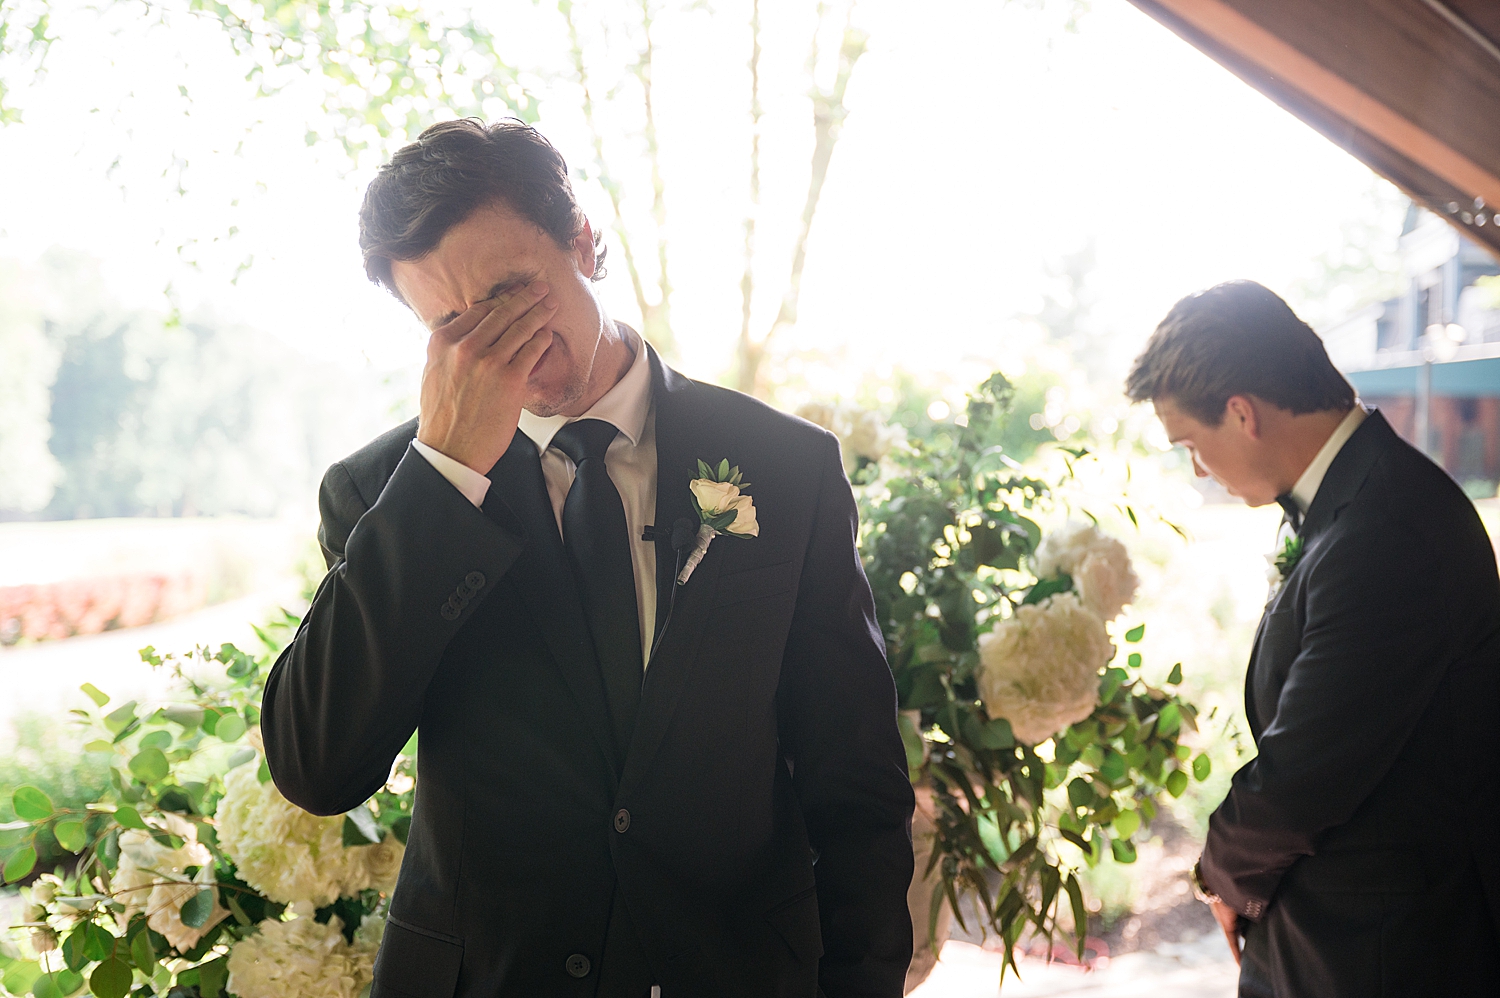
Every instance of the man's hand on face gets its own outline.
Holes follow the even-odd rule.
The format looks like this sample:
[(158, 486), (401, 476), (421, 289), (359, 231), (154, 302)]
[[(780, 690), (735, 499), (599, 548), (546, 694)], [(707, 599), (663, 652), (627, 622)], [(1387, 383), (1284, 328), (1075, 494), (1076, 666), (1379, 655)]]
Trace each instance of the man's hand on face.
[(517, 428), (529, 374), (552, 341), (552, 331), (543, 329), (558, 308), (545, 283), (537, 282), (473, 305), (464, 312), (432, 332), (421, 386), (418, 440), (484, 475), (508, 449)]
[(1240, 964), (1243, 945), (1239, 924), (1239, 915), (1235, 910), (1226, 904), (1217, 901), (1211, 903), (1211, 909), (1213, 914), (1228, 942), (1237, 966)]

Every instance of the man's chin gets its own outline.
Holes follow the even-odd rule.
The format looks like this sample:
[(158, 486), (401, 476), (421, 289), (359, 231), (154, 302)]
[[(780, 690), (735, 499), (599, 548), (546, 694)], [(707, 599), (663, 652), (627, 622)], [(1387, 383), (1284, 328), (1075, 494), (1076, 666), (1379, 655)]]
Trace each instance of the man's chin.
[(536, 416), (547, 418), (561, 414), (578, 402), (583, 396), (583, 385), (565, 384), (558, 386), (541, 386), (534, 384), (528, 384), (529, 394), (523, 407)]

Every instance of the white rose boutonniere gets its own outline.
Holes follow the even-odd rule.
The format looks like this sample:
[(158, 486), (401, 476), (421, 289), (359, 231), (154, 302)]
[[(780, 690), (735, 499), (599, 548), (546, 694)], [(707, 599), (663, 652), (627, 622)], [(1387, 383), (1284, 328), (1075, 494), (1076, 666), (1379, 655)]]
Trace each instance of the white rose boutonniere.
[(698, 463), (699, 477), (690, 482), (690, 490), (694, 507), (699, 516), (700, 524), (694, 544), (676, 580), (677, 585), (685, 584), (706, 553), (713, 539), (718, 536), (757, 537), (759, 530), (753, 499), (742, 492), (751, 486), (744, 482), (739, 467), (731, 467), (727, 459), (722, 459), (716, 468), (699, 459)]
[(1282, 539), (1280, 549), (1265, 556), (1268, 562), (1267, 577), (1270, 588), (1267, 603), (1273, 600), (1302, 557), (1303, 551), (1303, 542), (1301, 537), (1293, 534)]

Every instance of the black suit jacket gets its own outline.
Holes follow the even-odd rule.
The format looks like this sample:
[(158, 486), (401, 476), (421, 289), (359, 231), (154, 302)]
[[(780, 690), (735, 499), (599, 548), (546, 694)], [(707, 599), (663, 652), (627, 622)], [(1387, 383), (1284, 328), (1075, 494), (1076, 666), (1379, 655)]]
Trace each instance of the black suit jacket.
[[(287, 799), (317, 814), (337, 814), (359, 805), (385, 782), (394, 757), (416, 728), (420, 731), (415, 815), (375, 974), (373, 997), (638, 995), (603, 955), (614, 905), (624, 905), (651, 978), (668, 998), (723, 996), (900, 996), (912, 938), (904, 897), (913, 870), (909, 823), (913, 800), (897, 725), (895, 692), (855, 543), (856, 512), (833, 436), (739, 394), (684, 379), (651, 354), (658, 460), (658, 623), (676, 603), (645, 676), (637, 723), (626, 758), (616, 758), (600, 672), (532, 442), (521, 432), (489, 475), (493, 484), (481, 512), (409, 448), (414, 420), (331, 467), (323, 482), (321, 541), (331, 569), (267, 683), (262, 724), (270, 772)], [(699, 461), (726, 458), (752, 483), (760, 536), (716, 539), (691, 579), (673, 595), (670, 525), (694, 514), (688, 492)]]
[(1500, 912), (1500, 864), (1493, 841), (1497, 809), (1490, 779), (1497, 770), (1496, 714), (1500, 707), (1500, 588), (1493, 549), (1472, 504), (1444, 472), (1397, 436), (1377, 411), (1356, 430), (1332, 463), (1300, 530), (1304, 554), (1268, 607), (1259, 627), (1246, 682), (1246, 710), (1259, 755), (1235, 774), (1228, 797), (1211, 817), (1202, 866), (1206, 883), (1250, 921), (1241, 981), (1241, 994), (1287, 996), (1456, 996), (1500, 993), (1494, 912)]

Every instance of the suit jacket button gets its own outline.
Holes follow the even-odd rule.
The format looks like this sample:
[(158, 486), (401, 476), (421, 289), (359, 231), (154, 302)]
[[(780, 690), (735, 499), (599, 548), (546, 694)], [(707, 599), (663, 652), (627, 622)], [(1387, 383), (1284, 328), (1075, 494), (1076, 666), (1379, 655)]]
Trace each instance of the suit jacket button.
[(631, 822), (631, 817), (629, 811), (622, 808), (615, 813), (613, 820), (613, 826), (616, 831), (623, 834), (629, 829)]
[(575, 953), (567, 958), (565, 968), (568, 974), (576, 978), (583, 978), (589, 974), (592, 965), (585, 955)]
[(478, 571), (474, 571), (467, 574), (464, 580), (464, 584), (474, 591), (482, 590), (486, 583), (486, 577)]
[(445, 603), (440, 609), (440, 613), (443, 618), (450, 621), (454, 621), (458, 619), (461, 614), (460, 610), (449, 603)]

